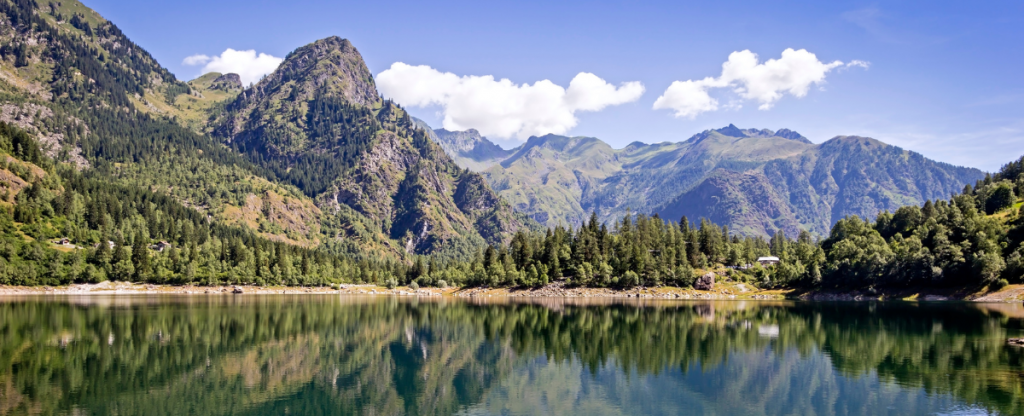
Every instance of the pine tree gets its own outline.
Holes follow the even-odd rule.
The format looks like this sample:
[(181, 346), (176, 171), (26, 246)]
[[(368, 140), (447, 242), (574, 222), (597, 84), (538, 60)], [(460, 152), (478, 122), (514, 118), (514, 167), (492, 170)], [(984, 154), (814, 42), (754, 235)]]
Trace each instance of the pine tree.
[(149, 278), (150, 274), (150, 257), (148, 251), (147, 242), (145, 241), (142, 233), (138, 232), (135, 236), (132, 246), (131, 261), (134, 267), (136, 277), (139, 281), (143, 281)]

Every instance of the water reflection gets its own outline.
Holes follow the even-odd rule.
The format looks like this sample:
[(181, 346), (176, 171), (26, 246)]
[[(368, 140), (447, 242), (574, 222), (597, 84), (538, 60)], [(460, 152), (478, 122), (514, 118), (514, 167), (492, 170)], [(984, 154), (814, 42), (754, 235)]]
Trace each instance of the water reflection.
[(985, 413), (1022, 414), (1022, 349), (1006, 346), (1004, 339), (1022, 335), (1024, 311), (1019, 305), (951, 303), (630, 302), (607, 300), (550, 299), (525, 302), (502, 298), (476, 301), (317, 296), (217, 296), (0, 298), (0, 415), (13, 414), (586, 414), (860, 414)]

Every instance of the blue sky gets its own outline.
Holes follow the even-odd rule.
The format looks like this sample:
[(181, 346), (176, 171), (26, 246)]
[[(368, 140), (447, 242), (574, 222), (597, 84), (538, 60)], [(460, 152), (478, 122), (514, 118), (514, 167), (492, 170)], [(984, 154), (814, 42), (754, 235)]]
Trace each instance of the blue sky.
[[(733, 123), (742, 128), (792, 128), (818, 143), (838, 135), (867, 135), (941, 161), (992, 170), (1024, 153), (1024, 78), (1020, 76), (1024, 55), (1019, 51), (1024, 37), (1024, 2), (791, 2), (767, 4), (760, 2), (514, 2), (260, 1), (163, 1), (86, 0), (86, 4), (111, 20), (183, 80), (199, 76), (200, 66), (185, 66), (182, 59), (197, 54), (217, 56), (226, 49), (249, 50), (280, 57), (299, 46), (333, 34), (351, 40), (361, 53), (375, 75), (399, 61), (461, 76), (495, 76), (520, 84), (548, 80), (565, 88), (579, 72), (590, 72), (613, 85), (639, 80), (646, 92), (632, 101), (574, 114), (579, 122), (566, 133), (598, 137), (619, 148), (633, 141), (654, 142), (683, 140), (700, 131)], [(720, 108), (690, 117), (673, 118), (673, 110), (653, 110), (655, 102), (673, 82), (721, 76), (722, 66), (733, 52), (749, 50), (764, 60), (778, 58), (786, 48), (806, 49), (823, 62), (870, 61), (870, 67), (834, 68), (802, 98), (785, 93), (769, 110), (759, 110), (757, 100), (744, 100), (728, 88), (715, 92)], [(409, 108), (412, 113), (438, 128), (443, 124), (440, 106)]]

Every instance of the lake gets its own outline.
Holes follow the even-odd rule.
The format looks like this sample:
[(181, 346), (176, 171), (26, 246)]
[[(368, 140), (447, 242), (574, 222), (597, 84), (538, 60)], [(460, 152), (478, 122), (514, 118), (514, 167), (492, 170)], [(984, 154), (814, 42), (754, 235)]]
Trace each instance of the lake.
[(161, 296), (0, 297), (0, 415), (45, 414), (90, 415), (312, 415), (357, 414), (376, 415), (691, 414), (732, 415), (1023, 414), (1024, 408), (1024, 349), (1006, 345), (1006, 338), (1024, 336), (1024, 308), (1017, 304), (733, 301), (703, 302), (543, 299), (520, 301), (502, 298), (484, 301), (382, 297), (212, 295), (208, 296), (167, 295)]

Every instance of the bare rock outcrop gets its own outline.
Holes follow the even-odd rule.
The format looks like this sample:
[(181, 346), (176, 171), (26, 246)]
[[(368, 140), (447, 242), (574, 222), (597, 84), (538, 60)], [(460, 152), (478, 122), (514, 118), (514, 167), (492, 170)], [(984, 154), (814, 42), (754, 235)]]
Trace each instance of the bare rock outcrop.
[(715, 273), (710, 272), (697, 279), (694, 286), (697, 290), (709, 291), (714, 289), (715, 281)]

